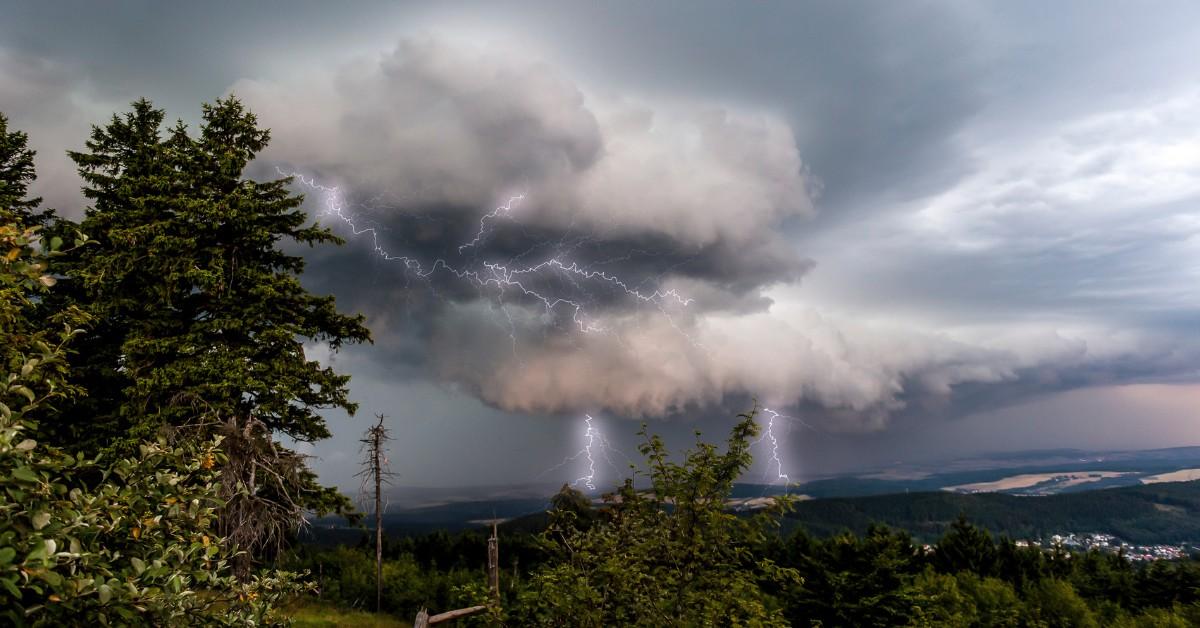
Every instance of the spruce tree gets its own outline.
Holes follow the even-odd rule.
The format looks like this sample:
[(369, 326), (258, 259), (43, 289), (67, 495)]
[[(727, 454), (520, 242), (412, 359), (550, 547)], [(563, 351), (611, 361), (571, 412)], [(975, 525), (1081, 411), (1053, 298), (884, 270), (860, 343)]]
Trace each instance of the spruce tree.
[(23, 131), (9, 130), (8, 118), (0, 112), (0, 217), (6, 221), (12, 221), (28, 226), (42, 225), (48, 217), (49, 212), (35, 212), (41, 201), (41, 198), (27, 198), (28, 187), (36, 178), (34, 163), (35, 152), (27, 147), (28, 137)]
[(324, 343), (335, 351), (345, 344), (371, 340), (362, 317), (338, 313), (333, 297), (310, 294), (299, 282), (305, 260), (280, 248), (287, 241), (313, 246), (341, 241), (326, 229), (310, 224), (300, 206), (304, 197), (288, 192), (289, 178), (260, 182), (245, 178), (244, 169), (269, 142), (269, 132), (233, 97), (204, 105), (199, 134), (194, 138), (182, 122), (164, 129), (164, 112), (143, 99), (134, 103), (131, 111), (94, 129), (84, 151), (71, 153), (85, 182), (84, 193), (92, 201), (79, 228), (98, 242), (71, 262), (71, 292), (95, 319), (90, 335), (82, 341), (78, 381), (90, 394), (56, 427), (56, 440), (85, 451), (127, 451), (141, 440), (164, 431), (182, 439), (222, 433), (230, 462), (223, 476), (230, 484), (225, 533), (244, 547), (267, 549), (308, 509), (324, 510), (349, 506), (336, 492), (319, 488), (302, 457), (277, 445), (279, 435), (310, 442), (330, 436), (319, 409), (339, 408), (353, 414), (345, 377), (305, 356), (304, 341)]

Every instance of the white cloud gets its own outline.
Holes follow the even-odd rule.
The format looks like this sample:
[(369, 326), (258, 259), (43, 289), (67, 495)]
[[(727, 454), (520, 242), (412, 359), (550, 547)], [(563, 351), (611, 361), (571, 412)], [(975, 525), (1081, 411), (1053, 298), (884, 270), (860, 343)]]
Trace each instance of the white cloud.
[(812, 207), (800, 157), (788, 125), (769, 115), (738, 113), (714, 107), (673, 107), (598, 101), (547, 64), (516, 57), (502, 50), (458, 47), (434, 38), (407, 40), (377, 61), (359, 61), (342, 67), (335, 76), (317, 71), (304, 82), (285, 84), (241, 80), (233, 87), (275, 132), (268, 157), (320, 172), (361, 188), (387, 190), (408, 203), (488, 206), (506, 192), (519, 187), (530, 194), (521, 219), (558, 227), (580, 223), (612, 235), (656, 234), (696, 247), (718, 242), (751, 243), (774, 239), (773, 229), (785, 216), (810, 214)]

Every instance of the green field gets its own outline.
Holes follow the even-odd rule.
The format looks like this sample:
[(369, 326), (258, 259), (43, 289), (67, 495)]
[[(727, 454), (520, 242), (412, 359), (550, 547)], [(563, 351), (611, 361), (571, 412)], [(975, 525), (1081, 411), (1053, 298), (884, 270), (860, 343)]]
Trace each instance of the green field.
[(356, 610), (346, 610), (329, 603), (325, 603), (317, 600), (306, 600), (286, 606), (285, 610), (297, 628), (409, 628), (411, 624), (398, 618)]

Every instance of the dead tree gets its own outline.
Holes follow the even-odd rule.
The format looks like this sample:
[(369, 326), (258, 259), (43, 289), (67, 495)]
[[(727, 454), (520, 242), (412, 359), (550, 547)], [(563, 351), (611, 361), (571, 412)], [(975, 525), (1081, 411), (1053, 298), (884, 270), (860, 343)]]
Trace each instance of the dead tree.
[(254, 559), (265, 559), (278, 556), (285, 546), (290, 535), (305, 525), (304, 512), (299, 499), (304, 484), (305, 456), (276, 445), (269, 430), (261, 421), (249, 418), (241, 421), (230, 419), (220, 426), (219, 433), (223, 436), (222, 447), (227, 459), (222, 468), (218, 494), (224, 503), (218, 518), (219, 531), (231, 546), (241, 549), (234, 561), (234, 573), (243, 580), (249, 577)]
[(376, 612), (381, 612), (382, 586), (382, 546), (383, 542), (382, 515), (383, 509), (382, 486), (389, 483), (394, 475), (390, 470), (386, 454), (387, 443), (391, 440), (390, 430), (384, 426), (385, 415), (377, 414), (378, 423), (367, 430), (360, 442), (362, 455), (361, 464), (363, 468), (356, 476), (361, 478), (360, 495), (365, 496), (373, 483), (374, 510), (376, 545)]

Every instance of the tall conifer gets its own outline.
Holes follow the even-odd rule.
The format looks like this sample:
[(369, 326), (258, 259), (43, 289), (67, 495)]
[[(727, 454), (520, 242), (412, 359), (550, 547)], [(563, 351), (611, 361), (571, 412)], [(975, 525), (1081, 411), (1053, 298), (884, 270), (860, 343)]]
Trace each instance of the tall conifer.
[(310, 224), (300, 206), (304, 198), (287, 190), (288, 178), (260, 182), (244, 177), (244, 169), (267, 144), (270, 133), (233, 97), (204, 105), (199, 133), (193, 137), (181, 122), (164, 129), (164, 113), (145, 99), (133, 103), (132, 110), (94, 129), (84, 151), (71, 153), (85, 182), (84, 192), (91, 203), (79, 228), (98, 242), (70, 262), (70, 292), (97, 321), (81, 344), (78, 380), (90, 394), (53, 427), (58, 441), (83, 451), (125, 450), (162, 431), (177, 436), (224, 434), (231, 464), (223, 478), (249, 488), (229, 487), (228, 523), (232, 526), (268, 526), (267, 531), (229, 529), (225, 533), (252, 550), (272, 543), (309, 508), (320, 510), (349, 504), (331, 491), (319, 488), (300, 456), (275, 444), (280, 435), (309, 443), (330, 436), (320, 409), (337, 407), (353, 414), (356, 407), (348, 398), (348, 378), (305, 356), (304, 342), (324, 343), (335, 351), (344, 344), (371, 340), (362, 317), (339, 314), (332, 297), (310, 294), (299, 282), (305, 260), (282, 249), (283, 242), (306, 244), (341, 243), (329, 230)]

